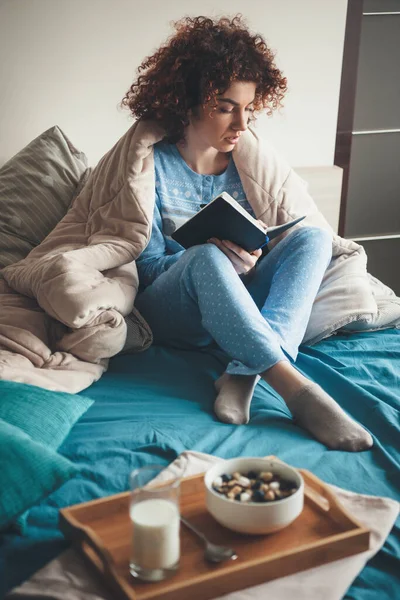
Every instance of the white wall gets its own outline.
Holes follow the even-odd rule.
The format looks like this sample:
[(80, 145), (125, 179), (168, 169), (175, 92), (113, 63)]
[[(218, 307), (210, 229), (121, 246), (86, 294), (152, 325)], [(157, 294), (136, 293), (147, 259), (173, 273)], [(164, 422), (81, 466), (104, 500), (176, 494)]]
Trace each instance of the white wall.
[(333, 161), (347, 0), (169, 0), (0, 0), (0, 165), (45, 129), (57, 124), (78, 148), (85, 152), (91, 165), (96, 164), (99, 159), (132, 124), (128, 111), (117, 108), (118, 104), (136, 76), (136, 69), (144, 57), (150, 55), (173, 31), (170, 22), (186, 15), (233, 15), (242, 11), (252, 31), (261, 33), (277, 53), (276, 62), (288, 78), (289, 88), (284, 109), (270, 119), (259, 119), (258, 130), (272, 141), (294, 166), (331, 165)]

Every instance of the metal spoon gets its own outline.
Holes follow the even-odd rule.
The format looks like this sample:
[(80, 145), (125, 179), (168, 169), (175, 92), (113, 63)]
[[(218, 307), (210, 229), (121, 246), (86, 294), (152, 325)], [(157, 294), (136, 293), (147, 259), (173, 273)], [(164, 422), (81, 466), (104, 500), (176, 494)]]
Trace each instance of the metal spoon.
[(210, 562), (217, 563), (227, 560), (234, 560), (237, 558), (237, 554), (233, 549), (219, 545), (214, 544), (207, 539), (205, 535), (192, 525), (191, 523), (181, 516), (180, 518), (184, 525), (194, 533), (200, 538), (201, 538), (205, 545), (205, 549), (204, 556), (206, 560)]

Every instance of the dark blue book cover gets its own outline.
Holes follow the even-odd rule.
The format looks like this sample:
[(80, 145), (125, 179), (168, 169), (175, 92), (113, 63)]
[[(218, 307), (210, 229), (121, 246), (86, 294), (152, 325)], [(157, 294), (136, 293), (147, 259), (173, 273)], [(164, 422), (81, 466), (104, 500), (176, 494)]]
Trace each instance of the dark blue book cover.
[(270, 227), (266, 230), (237, 202), (227, 193), (227, 192), (223, 192), (203, 208), (174, 232), (171, 237), (185, 248), (206, 243), (208, 239), (213, 237), (223, 240), (228, 240), (233, 242), (249, 252), (253, 251), (264, 246), (270, 240), (276, 237), (305, 218), (305, 215), (282, 225)]

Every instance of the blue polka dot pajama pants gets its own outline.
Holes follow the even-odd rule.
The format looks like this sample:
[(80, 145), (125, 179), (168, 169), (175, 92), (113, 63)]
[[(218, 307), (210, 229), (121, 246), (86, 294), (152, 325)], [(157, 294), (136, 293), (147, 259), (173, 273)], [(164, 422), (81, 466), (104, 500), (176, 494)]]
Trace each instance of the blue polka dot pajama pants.
[(137, 297), (136, 306), (152, 328), (155, 343), (180, 348), (190, 349), (207, 346), (215, 342), (224, 350), (231, 360), (226, 371), (231, 374), (248, 375), (261, 373), (280, 361), (287, 360), (295, 361), (299, 346), (304, 336), (313, 303), (325, 271), (331, 259), (332, 247), (332, 237), (330, 233), (316, 227), (302, 227), (292, 232), (283, 239), (265, 256), (257, 264), (254, 274), (242, 278), (236, 273), (230, 260), (212, 243), (189, 248), (167, 271), (162, 274)]

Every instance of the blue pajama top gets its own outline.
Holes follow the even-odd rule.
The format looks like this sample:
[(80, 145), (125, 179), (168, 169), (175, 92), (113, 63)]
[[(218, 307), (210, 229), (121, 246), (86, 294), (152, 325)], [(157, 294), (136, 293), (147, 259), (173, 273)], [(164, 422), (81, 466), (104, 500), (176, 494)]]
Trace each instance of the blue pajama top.
[(223, 191), (227, 192), (247, 210), (251, 215), (256, 216), (246, 198), (238, 172), (232, 157), (227, 168), (221, 175), (202, 175), (197, 173), (190, 168), (182, 157), (176, 145), (161, 141), (154, 146), (154, 154), (156, 189), (156, 194), (151, 237), (147, 246), (136, 261), (141, 287), (145, 287), (149, 285), (162, 273), (172, 266), (186, 250), (170, 237), (173, 232), (203, 207)]

